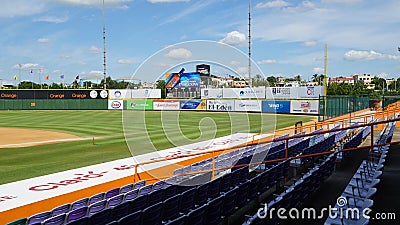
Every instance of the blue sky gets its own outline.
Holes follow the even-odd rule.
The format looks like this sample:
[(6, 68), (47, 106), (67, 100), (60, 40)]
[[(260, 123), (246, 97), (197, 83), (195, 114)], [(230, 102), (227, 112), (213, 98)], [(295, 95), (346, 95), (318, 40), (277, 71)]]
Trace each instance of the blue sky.
[[(333, 77), (346, 76), (357, 73), (369, 73), (387, 78), (400, 77), (400, 53), (396, 50), (400, 43), (400, 5), (397, 0), (311, 0), (307, 1), (289, 0), (251, 0), (252, 20), (252, 58), (254, 62), (252, 74), (261, 73), (265, 76), (280, 76), (291, 77), (300, 74), (303, 79), (308, 79), (315, 73), (323, 73), (324, 44), (329, 44), (329, 66), (328, 75)], [(131, 77), (139, 67), (138, 79), (145, 81), (154, 81), (170, 68), (186, 62), (196, 61), (215, 62), (217, 66), (212, 66), (211, 72), (218, 75), (223, 75), (233, 70), (242, 75), (247, 76), (247, 36), (248, 0), (105, 0), (105, 13), (107, 33), (107, 74), (114, 78)], [(102, 11), (102, 0), (2, 0), (0, 11), (0, 78), (5, 82), (15, 82), (12, 77), (19, 73), (19, 63), (21, 67), (20, 80), (30, 80), (46, 82), (59, 82), (61, 73), (65, 76), (64, 82), (71, 83), (78, 74), (83, 78), (101, 77), (103, 68)], [(192, 46), (195, 40), (213, 41), (231, 45), (233, 49), (226, 51), (215, 48), (215, 44), (205, 47), (195, 42), (197, 47)], [(236, 60), (234, 51), (243, 51), (241, 58)], [(193, 63), (188, 63), (185, 71), (194, 71)], [(160, 55), (151, 65), (148, 57)], [(45, 75), (50, 77), (49, 81), (44, 80)], [(229, 68), (224, 72), (223, 66)]]

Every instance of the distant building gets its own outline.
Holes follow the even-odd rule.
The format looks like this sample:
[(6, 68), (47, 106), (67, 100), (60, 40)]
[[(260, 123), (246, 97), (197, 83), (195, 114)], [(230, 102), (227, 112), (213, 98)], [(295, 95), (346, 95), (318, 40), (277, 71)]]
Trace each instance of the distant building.
[(353, 77), (340, 77), (336, 78), (329, 78), (329, 83), (334, 83), (341, 84), (339, 83), (354, 84), (355, 82), (355, 81)]
[(310, 81), (306, 83), (306, 86), (319, 86), (319, 82), (316, 82)]
[(359, 74), (355, 74), (354, 76), (353, 74), (354, 82), (356, 83), (371, 84), (371, 83), (373, 79), (375, 77), (370, 74), (362, 74), (364, 75)]
[(145, 82), (141, 83), (141, 88), (146, 89), (152, 89), (156, 88), (156, 84), (151, 82)]
[(241, 80), (237, 81), (233, 81), (233, 82), (232, 86), (237, 88), (241, 88), (246, 87), (248, 86), (246, 82), (247, 81)]

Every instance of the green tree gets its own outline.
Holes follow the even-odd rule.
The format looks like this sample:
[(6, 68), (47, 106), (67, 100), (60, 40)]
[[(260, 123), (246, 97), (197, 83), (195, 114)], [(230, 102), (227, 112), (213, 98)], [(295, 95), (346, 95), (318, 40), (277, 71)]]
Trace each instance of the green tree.
[(164, 99), (166, 98), (166, 87), (165, 87), (166, 85), (165, 80), (158, 80), (156, 83), (156, 87), (157, 89), (161, 89), (161, 98)]

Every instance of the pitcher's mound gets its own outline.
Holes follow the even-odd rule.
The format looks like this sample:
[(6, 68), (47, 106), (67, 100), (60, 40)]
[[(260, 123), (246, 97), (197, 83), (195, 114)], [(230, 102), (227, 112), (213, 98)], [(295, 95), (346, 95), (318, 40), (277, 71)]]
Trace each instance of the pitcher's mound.
[(31, 146), (56, 143), (72, 141), (82, 140), (86, 139), (77, 136), (60, 132), (40, 130), (29, 129), (19, 128), (0, 128), (0, 148), (15, 148)]

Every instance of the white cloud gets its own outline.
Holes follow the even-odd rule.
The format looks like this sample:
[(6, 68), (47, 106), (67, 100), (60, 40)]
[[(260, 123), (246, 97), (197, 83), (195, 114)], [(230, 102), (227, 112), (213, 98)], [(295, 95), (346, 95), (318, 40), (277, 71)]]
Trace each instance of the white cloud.
[(240, 67), (238, 67), (235, 72), (243, 77), (248, 77), (248, 67), (244, 66)]
[(186, 7), (185, 10), (181, 11), (178, 13), (173, 13), (173, 16), (167, 19), (162, 23), (159, 25), (162, 25), (174, 22), (179, 20), (187, 16), (202, 10), (208, 6), (217, 1), (208, 0), (204, 0), (202, 1), (197, 1), (190, 6), (191, 7)]
[(316, 9), (316, 5), (313, 3), (307, 0), (302, 2), (297, 6), (293, 7), (287, 7), (283, 8), (284, 13), (285, 12), (292, 13), (304, 12)]
[(184, 40), (188, 38), (188, 36), (187, 35), (183, 35), (178, 39), (183, 40)]
[(381, 78), (385, 78), (389, 76), (388, 75), (386, 72), (382, 72), (377, 75), (377, 76)]
[(290, 5), (289, 3), (283, 0), (276, 0), (272, 1), (263, 3), (258, 3), (256, 6), (256, 8), (280, 8), (285, 7)]
[(237, 66), (241, 64), (239, 61), (232, 61), (229, 63), (233, 66)]
[[(99, 0), (53, 0), (53, 1), (61, 4), (74, 5), (93, 6), (102, 6), (103, 1)], [(121, 7), (121, 6), (125, 7), (124, 3), (128, 3), (132, 1), (133, 0), (106, 0), (108, 1), (104, 1), (105, 5), (106, 6)]]
[(29, 69), (38, 69), (42, 67), (38, 64), (34, 63), (27, 63), (25, 64), (17, 64), (12, 67), (14, 69), (28, 70)]
[(169, 51), (166, 55), (166, 57), (173, 59), (181, 60), (184, 59), (188, 59), (192, 57), (192, 52), (184, 48), (180, 48), (176, 49), (173, 49)]
[(307, 47), (310, 47), (318, 45), (317, 44), (317, 42), (315, 41), (306, 41), (302, 43), (304, 44), (303, 45)]
[(324, 72), (324, 68), (319, 67), (315, 67), (314, 69), (313, 67), (313, 73), (317, 73), (315, 74), (320, 73)]
[(237, 46), (244, 46), (246, 43), (246, 35), (237, 31), (233, 31), (226, 34), (226, 36), (220, 41), (222, 42), (230, 45)]
[(387, 54), (383, 54), (372, 50), (370, 51), (364, 51), (350, 50), (344, 54), (344, 59), (350, 61), (368, 61), (381, 59), (400, 60), (400, 56), (391, 55)]
[(44, 17), (41, 17), (33, 20), (36, 22), (42, 22), (55, 23), (59, 24), (57, 23), (62, 23), (67, 22), (69, 18), (65, 16), (66, 17), (57, 17), (48, 16)]
[(134, 64), (136, 62), (132, 59), (120, 59), (116, 61), (118, 62), (117, 63), (121, 64), (125, 64), (130, 65)]
[(0, 13), (0, 17), (8, 17), (27, 16), (34, 15), (42, 12), (45, 11), (46, 5), (44, 1), (21, 0), (2, 0), (1, 2)]
[(47, 38), (39, 38), (38, 40), (37, 38), (37, 42), (42, 43), (47, 43), (51, 40)]
[(95, 46), (92, 46), (87, 50), (91, 53), (98, 54), (103, 52), (103, 50)]
[(88, 74), (91, 75), (102, 75), (103, 73), (103, 71), (95, 70), (90, 71)]
[(355, 4), (360, 3), (364, 0), (323, 0), (320, 2), (327, 4)]
[(153, 3), (164, 3), (179, 2), (188, 2), (191, 0), (147, 0), (148, 2)]
[(262, 60), (257, 62), (257, 64), (261, 64), (259, 65), (264, 64), (276, 64), (277, 62), (277, 60), (273, 59), (265, 59), (267, 60)]

